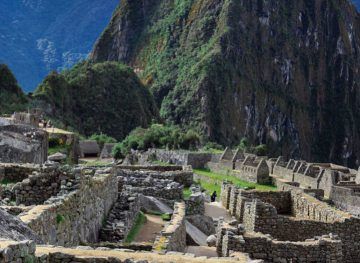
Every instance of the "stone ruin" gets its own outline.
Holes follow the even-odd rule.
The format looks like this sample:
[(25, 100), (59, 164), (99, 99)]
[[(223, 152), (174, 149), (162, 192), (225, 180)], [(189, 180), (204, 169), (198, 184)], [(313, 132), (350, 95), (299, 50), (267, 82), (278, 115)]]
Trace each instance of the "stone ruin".
[(206, 164), (207, 167), (213, 171), (232, 175), (246, 181), (256, 183), (263, 184), (267, 184), (271, 183), (271, 179), (269, 176), (269, 168), (266, 162), (267, 157), (259, 157), (252, 154), (243, 153), (242, 151), (238, 150), (234, 152), (228, 148), (226, 149), (219, 159), (216, 158)]
[[(0, 229), (0, 262), (168, 262), (170, 258), (178, 262), (202, 262), (203, 258), (183, 254), (190, 239), (194, 242), (188, 232), (188, 227), (203, 229), (207, 236), (216, 232), (212, 219), (203, 220), (204, 214), (204, 197), (194, 190), (194, 194), (187, 200), (183, 201), (182, 193), (184, 188), (193, 184), (193, 175), (190, 167), (173, 166), (165, 167), (136, 167), (116, 166), (108, 168), (100, 168), (77, 166), (73, 167), (52, 163), (42, 165), (16, 164), (0, 164), (0, 176), (7, 184), (2, 184), (0, 214), (0, 221), (6, 226)], [(127, 249), (123, 242), (133, 225), (140, 211), (162, 210), (165, 206), (172, 215), (171, 219), (158, 234), (152, 245), (131, 245)], [(225, 257), (221, 258), (208, 259), (207, 262), (244, 262), (242, 253), (241, 256), (230, 258)], [(111, 249), (115, 246), (121, 249)], [(80, 247), (86, 243), (87, 247)]]
[(44, 163), (47, 159), (48, 155), (48, 136), (46, 132), (36, 128), (30, 126), (24, 125), (0, 125), (0, 162), (11, 163), (31, 163), (40, 164)]
[(360, 219), (349, 214), (335, 209), (300, 190), (273, 192), (246, 191), (224, 182), (221, 198), (223, 204), (237, 220), (231, 224), (223, 224), (218, 228), (217, 243), (218, 252), (223, 256), (227, 256), (234, 252), (242, 252), (247, 253), (254, 259), (262, 259), (268, 262), (355, 262), (360, 258), (360, 251), (358, 247), (360, 243), (360, 235), (357, 230), (360, 226)]

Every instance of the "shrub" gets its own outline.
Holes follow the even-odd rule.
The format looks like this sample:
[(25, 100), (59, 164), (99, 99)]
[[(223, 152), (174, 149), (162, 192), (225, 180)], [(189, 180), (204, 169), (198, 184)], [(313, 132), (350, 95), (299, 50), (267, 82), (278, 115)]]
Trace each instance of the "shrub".
[(243, 138), (242, 138), (238, 147), (240, 149), (243, 151), (248, 151), (250, 146), (250, 144), (247, 138), (245, 137)]
[(137, 128), (130, 133), (123, 141), (115, 146), (113, 150), (113, 154), (116, 159), (120, 159), (123, 158), (133, 150), (146, 150), (150, 148), (155, 148), (180, 149), (184, 149), (191, 150), (195, 149), (199, 146), (200, 142), (200, 136), (197, 132), (193, 130), (188, 130), (186, 133), (177, 126), (169, 125), (170, 126), (159, 124), (153, 124), (147, 129), (141, 128)]
[(268, 152), (268, 150), (267, 145), (263, 144), (259, 145), (254, 148), (254, 153), (258, 156), (266, 156)]
[(103, 147), (105, 143), (115, 143), (117, 142), (116, 139), (105, 134), (101, 134), (103, 133), (99, 134), (94, 134), (88, 139), (92, 140), (96, 140), (99, 145), (101, 149)]
[(214, 142), (208, 142), (204, 145), (203, 149), (207, 151), (216, 150), (224, 150), (224, 147), (221, 145)]

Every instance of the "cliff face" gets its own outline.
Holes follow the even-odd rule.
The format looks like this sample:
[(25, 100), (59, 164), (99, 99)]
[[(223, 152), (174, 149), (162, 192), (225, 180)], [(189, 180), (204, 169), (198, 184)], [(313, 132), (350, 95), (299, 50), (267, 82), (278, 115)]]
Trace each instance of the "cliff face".
[(34, 94), (33, 104), (45, 110), (46, 115), (66, 126), (74, 129), (84, 135), (89, 136), (95, 133), (104, 133), (121, 140), (133, 129), (140, 126), (146, 126), (154, 119), (158, 119), (158, 111), (151, 94), (142, 84), (132, 69), (119, 63), (113, 62), (97, 63), (98, 64), (84, 63), (79, 64), (73, 68), (60, 74), (55, 72), (49, 75), (37, 89)]
[(316, 1), (294, 0), (281, 1), (273, 0), (154, 0), (136, 1), (124, 0), (116, 11), (110, 24), (98, 41), (90, 58), (96, 62), (109, 60), (122, 61), (134, 67), (143, 81), (149, 85), (161, 110), (161, 115), (170, 122), (198, 127), (212, 139), (225, 144), (238, 143), (245, 135), (254, 143), (266, 143), (274, 156), (280, 154), (291, 157), (300, 157), (308, 160), (344, 163), (353, 167), (360, 159), (359, 64), (359, 16), (353, 5), (345, 0), (322, 0)]
[(22, 110), (26, 109), (27, 98), (18, 85), (16, 80), (10, 69), (4, 64), (0, 64), (0, 114), (10, 114), (15, 111)]

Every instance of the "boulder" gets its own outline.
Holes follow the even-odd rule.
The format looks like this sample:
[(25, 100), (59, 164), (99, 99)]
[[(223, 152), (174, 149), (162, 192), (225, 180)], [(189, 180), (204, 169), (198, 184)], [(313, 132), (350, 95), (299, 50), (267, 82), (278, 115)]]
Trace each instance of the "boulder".
[(66, 160), (67, 156), (68, 155), (64, 154), (57, 152), (59, 153), (56, 153), (52, 155), (51, 154), (48, 158), (49, 161), (56, 162), (64, 162), (62, 161)]
[(215, 235), (210, 235), (207, 239), (206, 241), (208, 246), (210, 247), (214, 247), (216, 246), (217, 238)]
[(7, 125), (1, 126), (0, 124), (0, 162), (9, 163), (31, 163), (42, 164), (46, 161), (47, 157), (48, 145), (48, 136), (46, 132), (42, 130), (25, 125)]

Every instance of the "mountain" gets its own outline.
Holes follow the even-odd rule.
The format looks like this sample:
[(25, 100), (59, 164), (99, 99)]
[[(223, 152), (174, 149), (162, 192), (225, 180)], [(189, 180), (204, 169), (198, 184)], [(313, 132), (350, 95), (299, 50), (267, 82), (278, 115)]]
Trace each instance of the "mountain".
[(19, 81), (21, 87), (28, 91), (33, 91), (36, 87), (51, 70), (60, 70), (70, 67), (79, 61), (86, 58), (97, 38), (106, 26), (119, 0), (64, 0), (60, 1), (46, 0), (2, 0), (0, 3), (0, 63), (5, 63), (11, 68)]
[(72, 128), (84, 135), (89, 136), (95, 133), (104, 133), (120, 140), (124, 139), (128, 133), (137, 127), (141, 126), (145, 127), (154, 120), (158, 119), (158, 112), (151, 94), (143, 85), (131, 68), (116, 62), (108, 62), (93, 64), (86, 62), (82, 62), (71, 69), (63, 72), (61, 74), (54, 72), (47, 76), (34, 93), (33, 100), (34, 105), (43, 109), (47, 116), (60, 123), (68, 128)]
[(360, 9), (360, 1), (358, 0), (354, 0), (352, 1), (357, 8), (359, 11)]
[(254, 144), (267, 144), (271, 154), (317, 161), (341, 163), (351, 166), (358, 164), (360, 159), (360, 136), (359, 53), (360, 33), (359, 15), (354, 6), (345, 0), (321, 0), (317, 1), (297, 0), (280, 1), (276, 0), (150, 0), (139, 1), (124, 0), (114, 14), (110, 23), (96, 44), (90, 58), (93, 62), (120, 61), (133, 67), (145, 84), (149, 86), (160, 109), (161, 116), (169, 122), (197, 128), (210, 139), (226, 145), (239, 143), (242, 137), (246, 137)]
[(18, 111), (25, 110), (28, 100), (17, 83), (17, 81), (13, 74), (10, 70), (6, 65), (0, 64), (0, 114), (10, 114), (14, 112), (14, 111)]

